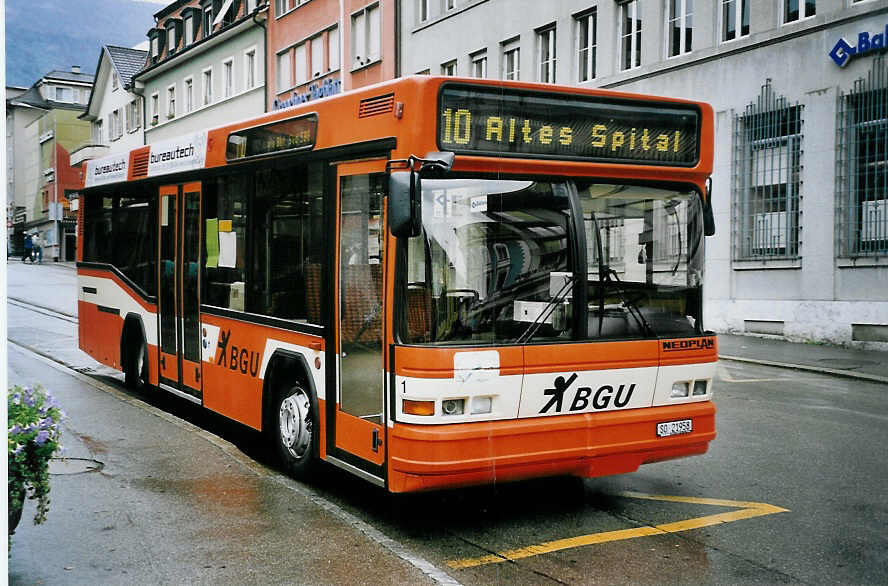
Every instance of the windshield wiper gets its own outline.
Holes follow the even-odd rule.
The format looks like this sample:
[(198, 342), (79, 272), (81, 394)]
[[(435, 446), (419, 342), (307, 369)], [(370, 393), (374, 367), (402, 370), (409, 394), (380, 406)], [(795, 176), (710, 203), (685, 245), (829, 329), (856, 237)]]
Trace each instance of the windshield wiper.
[(529, 342), (549, 316), (550, 316), (558, 305), (562, 303), (567, 296), (571, 292), (576, 276), (572, 274), (569, 279), (566, 279), (564, 283), (535, 319), (515, 341), (516, 344), (521, 344)]
[[(636, 321), (646, 335), (650, 336), (654, 336), (655, 334), (636, 303), (623, 295), (623, 283), (620, 279), (617, 272), (605, 264), (603, 270), (605, 277), (603, 281), (602, 292), (602, 300), (604, 295), (605, 285), (611, 281), (611, 277), (616, 282), (618, 286), (614, 288), (622, 303), (626, 308), (629, 313)], [(599, 334), (603, 318), (603, 311), (599, 317)]]

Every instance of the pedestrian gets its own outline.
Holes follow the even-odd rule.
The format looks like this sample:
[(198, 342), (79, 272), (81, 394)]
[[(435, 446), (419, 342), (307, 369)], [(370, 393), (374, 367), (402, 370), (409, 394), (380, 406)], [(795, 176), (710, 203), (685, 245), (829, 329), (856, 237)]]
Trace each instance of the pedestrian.
[(42, 264), (42, 240), (40, 237), (39, 233), (34, 233), (32, 240), (32, 244), (34, 251), (34, 258), (37, 262)]
[(31, 255), (33, 251), (33, 244), (31, 235), (25, 232), (24, 239), (24, 251), (22, 259), (23, 263), (30, 259)]

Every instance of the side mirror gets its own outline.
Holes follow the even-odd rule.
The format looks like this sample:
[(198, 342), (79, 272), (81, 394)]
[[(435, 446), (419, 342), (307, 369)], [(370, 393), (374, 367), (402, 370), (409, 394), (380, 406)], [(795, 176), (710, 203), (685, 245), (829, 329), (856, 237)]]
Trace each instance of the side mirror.
[(421, 230), (421, 181), (417, 172), (411, 170), (391, 172), (389, 180), (389, 204), (388, 213), (390, 230), (395, 237), (411, 237), (419, 235)]
[(394, 237), (411, 237), (419, 235), (421, 231), (422, 217), (421, 211), (422, 203), (421, 175), (423, 172), (435, 176), (447, 173), (452, 166), (455, 156), (453, 152), (430, 152), (424, 160), (411, 155), (407, 160), (388, 161), (387, 170), (392, 163), (406, 165), (407, 170), (390, 172), (389, 201), (389, 226)]
[(708, 178), (706, 184), (706, 196), (703, 204), (704, 236), (713, 236), (716, 232), (713, 209), (712, 208), (712, 199), (711, 178)]

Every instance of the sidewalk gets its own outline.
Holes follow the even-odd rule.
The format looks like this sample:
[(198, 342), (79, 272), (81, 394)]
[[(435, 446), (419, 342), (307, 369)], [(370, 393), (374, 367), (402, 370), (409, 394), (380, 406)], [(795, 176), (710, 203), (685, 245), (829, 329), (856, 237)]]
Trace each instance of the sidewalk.
[(719, 359), (729, 360), (804, 370), (866, 380), (888, 384), (888, 352), (860, 350), (825, 344), (789, 342), (775, 337), (771, 338), (719, 333), (718, 337)]

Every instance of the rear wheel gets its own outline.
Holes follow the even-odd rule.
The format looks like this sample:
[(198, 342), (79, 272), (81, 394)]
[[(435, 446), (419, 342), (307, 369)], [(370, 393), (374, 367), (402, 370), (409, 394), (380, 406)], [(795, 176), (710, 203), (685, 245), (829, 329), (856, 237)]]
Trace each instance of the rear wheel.
[(149, 363), (148, 358), (147, 345), (143, 338), (139, 337), (137, 342), (131, 348), (127, 357), (127, 363), (125, 366), (125, 381), (127, 386), (135, 390), (143, 390), (148, 387), (149, 383), (148, 366)]
[(311, 392), (296, 384), (287, 390), (279, 392), (276, 398), (274, 409), (274, 423), (272, 430), (278, 454), (284, 467), (294, 476), (305, 479), (315, 463), (318, 430), (315, 404)]

